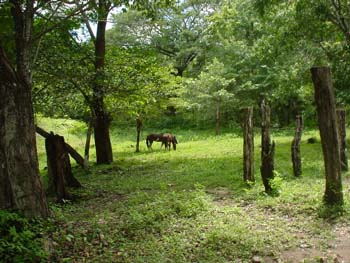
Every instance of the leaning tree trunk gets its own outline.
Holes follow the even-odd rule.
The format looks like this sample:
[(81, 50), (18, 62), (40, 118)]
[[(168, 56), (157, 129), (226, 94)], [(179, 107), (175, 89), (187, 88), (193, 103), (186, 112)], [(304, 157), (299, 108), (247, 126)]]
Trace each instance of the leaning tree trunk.
[(336, 110), (337, 119), (337, 123), (339, 140), (340, 151), (341, 169), (343, 171), (347, 171), (348, 169), (348, 164), (346, 150), (346, 124), (345, 117), (346, 115), (345, 110), (344, 108), (340, 108)]
[(106, 23), (109, 10), (108, 6), (107, 1), (100, 0), (98, 1), (99, 7), (99, 14), (97, 28), (97, 32), (95, 42), (95, 77), (93, 87), (93, 109), (95, 116), (94, 129), (94, 133), (96, 152), (96, 158), (97, 164), (108, 164), (113, 161), (113, 157), (109, 131), (110, 121), (110, 117), (105, 108), (104, 101), (105, 92), (104, 81), (105, 49), (105, 39)]
[(329, 205), (342, 205), (343, 203), (342, 183), (341, 176), (341, 169), (339, 149), (337, 125), (336, 120), (335, 103), (330, 68), (326, 67), (316, 67), (311, 69), (312, 78), (315, 90), (315, 100), (317, 108), (318, 118), (318, 122), (324, 159), (326, 176), (326, 187), (324, 197), (325, 203)]
[(273, 189), (271, 183), (274, 177), (274, 159), (275, 145), (274, 141), (271, 145), (270, 130), (270, 107), (266, 104), (264, 99), (261, 104), (261, 115), (262, 119), (261, 128), (261, 165), (260, 169), (263, 183), (265, 188), (265, 192), (269, 194), (273, 193)]
[(297, 177), (301, 176), (302, 172), (301, 154), (300, 147), (302, 133), (303, 125), (303, 119), (301, 115), (297, 115), (296, 118), (296, 128), (294, 138), (291, 145), (291, 152), (294, 176)]
[(0, 209), (9, 209), (19, 211), (29, 217), (47, 217), (49, 213), (46, 199), (39, 176), (35, 131), (34, 118), (32, 104), (32, 83), (30, 75), (29, 63), (34, 9), (32, 0), (22, 4), (20, 1), (13, 1), (11, 8), (13, 18), (14, 26), (16, 61), (16, 66), (13, 65), (7, 57), (0, 41), (0, 165)]
[[(77, 163), (79, 165), (84, 168), (84, 160), (82, 156), (71, 146), (69, 144), (65, 143), (65, 146), (67, 151), (70, 155)], [(40, 127), (36, 126), (36, 132), (40, 135), (46, 139), (47, 138), (50, 136), (50, 133), (49, 133)]]
[(254, 174), (254, 141), (253, 118), (253, 107), (250, 107), (243, 109), (243, 178), (244, 182), (253, 182), (255, 181)]

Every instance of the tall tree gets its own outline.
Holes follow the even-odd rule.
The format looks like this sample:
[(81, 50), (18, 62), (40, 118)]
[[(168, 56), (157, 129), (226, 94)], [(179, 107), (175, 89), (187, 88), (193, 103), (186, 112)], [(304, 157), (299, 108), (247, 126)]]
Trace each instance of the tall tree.
[(97, 26), (96, 37), (91, 28), (88, 21), (86, 21), (92, 41), (94, 45), (94, 55), (95, 53), (94, 65), (95, 71), (94, 76), (94, 80), (92, 84), (93, 95), (92, 98), (92, 107), (94, 119), (94, 132), (96, 151), (96, 156), (97, 164), (110, 163), (113, 161), (113, 155), (109, 132), (110, 122), (110, 116), (106, 110), (104, 102), (105, 92), (105, 84), (104, 73), (106, 49), (105, 35), (108, 15), (113, 6), (111, 1), (105, 0), (98, 0), (95, 6), (95, 10), (97, 17)]
[[(23, 1), (12, 0), (1, 2), (1, 24), (6, 26), (1, 28), (0, 43), (0, 119), (2, 124), (0, 128), (0, 160), (1, 164), (0, 173), (0, 208), (17, 210), (29, 217), (41, 216), (46, 217), (49, 213), (46, 200), (39, 177), (38, 164), (36, 149), (35, 129), (32, 102), (32, 78), (31, 69), (35, 55), (33, 57), (33, 46), (42, 36), (59, 25), (60, 21), (67, 19), (77, 14), (85, 4), (78, 8), (71, 3), (52, 1)], [(45, 17), (49, 23), (34, 28), (34, 20), (38, 17)], [(5, 29), (11, 29), (10, 33)]]
[(1, 5), (1, 7), (11, 13), (14, 33), (15, 57), (13, 60), (8, 56), (4, 46), (10, 43), (4, 43), (4, 35), (0, 36), (0, 148), (0, 208), (5, 209), (13, 209), (18, 210), (30, 217), (39, 216), (47, 217), (49, 213), (45, 195), (44, 194), (39, 176), (35, 132), (34, 119), (31, 94), (32, 84), (30, 70), (31, 52), (33, 33), (33, 25), (35, 9), (34, 5), (34, 1), (26, 1), (23, 5), (22, 1), (10, 1)]

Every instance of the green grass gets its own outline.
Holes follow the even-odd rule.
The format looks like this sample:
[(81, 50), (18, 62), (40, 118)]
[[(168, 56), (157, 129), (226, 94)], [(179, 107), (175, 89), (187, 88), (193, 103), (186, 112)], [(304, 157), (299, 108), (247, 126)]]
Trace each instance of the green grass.
[[(346, 196), (345, 213), (334, 221), (322, 218), (325, 213), (322, 204), (324, 185), (323, 165), (320, 143), (306, 144), (307, 138), (319, 135), (314, 131), (307, 131), (303, 137), (302, 148), (303, 176), (297, 179), (293, 177), (290, 156), (291, 131), (275, 132), (273, 138), (276, 142), (275, 168), (279, 176), (280, 196), (271, 197), (264, 194), (259, 172), (260, 152), (260, 142), (258, 134), (255, 139), (255, 170), (256, 184), (249, 187), (242, 182), (242, 140), (239, 134), (229, 133), (214, 137), (210, 131), (174, 131), (180, 141), (177, 151), (168, 152), (160, 149), (160, 144), (154, 144), (153, 151), (148, 151), (143, 140), (140, 153), (135, 153), (135, 129), (118, 130), (113, 128), (111, 135), (115, 159), (112, 165), (91, 166), (91, 172), (87, 174), (78, 167), (73, 168), (74, 173), (85, 187), (74, 191), (75, 199), (63, 205), (50, 204), (55, 216), (54, 225), (47, 234), (47, 241), (50, 245), (49, 253), (52, 262), (131, 262), (250, 262), (254, 255), (278, 259), (283, 251), (297, 248), (301, 245), (324, 251), (328, 249), (327, 243), (332, 237), (331, 233), (332, 225), (339, 221), (348, 221), (349, 196)], [(66, 121), (61, 125), (62, 120), (42, 119), (38, 123), (45, 128), (65, 136), (67, 142), (82, 152), (85, 138), (84, 126), (74, 121)], [(45, 152), (41, 138), (38, 142), (38, 150), (41, 170), (45, 167)], [(344, 193), (349, 194), (348, 186), (344, 184)], [(150, 131), (143, 131), (143, 137)]]

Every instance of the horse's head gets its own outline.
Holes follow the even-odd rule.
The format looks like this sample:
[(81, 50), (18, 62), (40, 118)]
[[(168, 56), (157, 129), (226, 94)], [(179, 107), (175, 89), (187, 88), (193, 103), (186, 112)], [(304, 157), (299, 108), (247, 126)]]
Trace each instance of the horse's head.
[(173, 150), (176, 150), (176, 145), (178, 142), (176, 138), (176, 136), (172, 136), (172, 138)]

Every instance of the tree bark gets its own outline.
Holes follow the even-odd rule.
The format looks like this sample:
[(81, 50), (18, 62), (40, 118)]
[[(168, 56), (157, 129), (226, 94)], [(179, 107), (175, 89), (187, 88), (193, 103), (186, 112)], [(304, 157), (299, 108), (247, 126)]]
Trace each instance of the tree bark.
[(254, 174), (254, 141), (253, 118), (253, 107), (250, 107), (243, 109), (243, 178), (244, 182), (253, 182), (255, 181)]
[(95, 42), (95, 77), (93, 85), (93, 109), (95, 117), (94, 128), (94, 133), (96, 152), (96, 158), (97, 164), (108, 164), (113, 162), (113, 155), (109, 131), (110, 121), (110, 117), (105, 108), (104, 101), (105, 92), (104, 75), (105, 55), (106, 51), (105, 36), (106, 26), (110, 3), (104, 0), (98, 0), (98, 17), (97, 30)]
[(271, 181), (274, 177), (274, 159), (275, 145), (274, 141), (271, 145), (270, 130), (270, 107), (265, 103), (264, 99), (261, 104), (261, 115), (262, 119), (261, 128), (261, 165), (260, 169), (263, 183), (265, 188), (265, 192), (269, 194), (273, 193), (273, 189), (271, 185)]
[(301, 176), (302, 172), (301, 154), (300, 147), (302, 133), (303, 125), (303, 119), (301, 115), (297, 115), (296, 118), (296, 128), (294, 137), (291, 146), (291, 153), (293, 168), (293, 172), (295, 177), (297, 177)]
[(325, 166), (326, 180), (326, 187), (324, 196), (324, 200), (327, 205), (343, 205), (343, 199), (341, 173), (340, 155), (338, 139), (338, 134), (336, 120), (335, 103), (330, 68), (326, 67), (315, 67), (311, 69), (312, 78), (315, 90), (315, 98), (318, 116), (318, 122), (320, 133)]
[(16, 62), (16, 66), (13, 66), (7, 57), (0, 41), (0, 151), (0, 209), (7, 209), (16, 210), (28, 217), (47, 217), (49, 214), (48, 206), (39, 175), (35, 132), (34, 117), (32, 105), (32, 84), (29, 66), (34, 9), (32, 0), (24, 3), (21, 1), (12, 1), (11, 9), (14, 25)]
[(136, 120), (136, 128), (137, 132), (136, 145), (136, 152), (140, 152), (139, 146), (140, 142), (140, 136), (142, 125), (142, 120), (138, 117)]
[(340, 108), (336, 110), (337, 119), (337, 123), (339, 140), (340, 152), (341, 170), (343, 171), (347, 171), (348, 169), (348, 164), (346, 151), (346, 117), (346, 113), (344, 108)]

